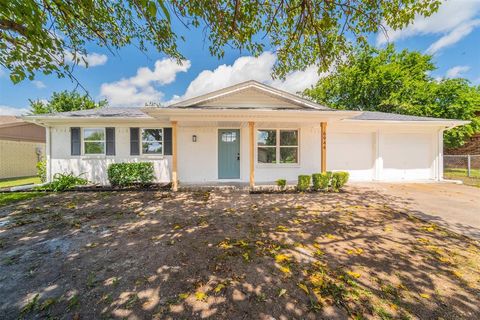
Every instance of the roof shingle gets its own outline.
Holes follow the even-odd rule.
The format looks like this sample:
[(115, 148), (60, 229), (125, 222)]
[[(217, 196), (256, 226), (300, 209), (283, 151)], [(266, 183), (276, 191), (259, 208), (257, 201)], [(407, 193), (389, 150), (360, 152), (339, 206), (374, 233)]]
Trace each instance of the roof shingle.
[(375, 121), (373, 120), (384, 121), (449, 121), (453, 119), (436, 118), (432, 117), (426, 117), (407, 115), (390, 113), (366, 111), (361, 114), (357, 116), (351, 118), (351, 120), (370, 120)]
[(150, 118), (150, 116), (145, 113), (139, 108), (132, 108), (110, 107), (105, 107), (103, 108), (74, 111), (53, 113), (47, 114), (43, 114), (40, 116), (55, 118), (62, 118), (69, 117), (73, 118), (80, 117), (94, 118), (98, 117), (127, 118)]

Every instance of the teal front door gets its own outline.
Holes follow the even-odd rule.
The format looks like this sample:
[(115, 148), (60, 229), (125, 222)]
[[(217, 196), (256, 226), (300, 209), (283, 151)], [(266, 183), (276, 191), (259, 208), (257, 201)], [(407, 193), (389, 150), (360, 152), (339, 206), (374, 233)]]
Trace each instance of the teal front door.
[(218, 179), (240, 179), (240, 129), (219, 129), (218, 134)]

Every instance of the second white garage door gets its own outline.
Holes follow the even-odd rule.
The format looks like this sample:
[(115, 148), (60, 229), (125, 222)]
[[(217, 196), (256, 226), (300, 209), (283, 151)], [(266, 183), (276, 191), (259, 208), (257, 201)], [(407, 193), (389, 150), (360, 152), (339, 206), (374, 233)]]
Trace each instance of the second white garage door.
[(431, 134), (417, 133), (383, 133), (380, 151), (383, 161), (382, 180), (388, 181), (415, 180), (424, 180), (433, 179), (433, 137)]
[(350, 174), (350, 179), (354, 181), (367, 181), (373, 179), (374, 165), (373, 133), (332, 133), (328, 135), (327, 142), (327, 170), (339, 170), (348, 171)]

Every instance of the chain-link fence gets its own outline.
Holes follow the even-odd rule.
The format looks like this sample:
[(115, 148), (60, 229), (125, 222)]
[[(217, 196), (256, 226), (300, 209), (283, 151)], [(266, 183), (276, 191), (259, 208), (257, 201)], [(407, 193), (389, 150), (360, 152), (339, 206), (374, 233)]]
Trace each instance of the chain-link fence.
[(480, 155), (444, 155), (444, 179), (458, 179), (462, 180), (466, 183), (471, 182), (475, 184), (480, 184)]

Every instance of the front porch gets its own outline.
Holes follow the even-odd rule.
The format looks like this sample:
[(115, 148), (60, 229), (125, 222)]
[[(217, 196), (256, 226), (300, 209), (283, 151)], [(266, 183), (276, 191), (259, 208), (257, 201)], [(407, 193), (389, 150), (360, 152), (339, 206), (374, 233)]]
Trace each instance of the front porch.
[(172, 132), (172, 147), (171, 170), (172, 190), (178, 190), (180, 181), (187, 186), (192, 185), (233, 185), (254, 187), (258, 184), (272, 183), (278, 179), (284, 178), (294, 182), (299, 174), (308, 174), (327, 171), (327, 121), (321, 121), (317, 123), (282, 122), (250, 121), (185, 121), (175, 120), (171, 122)]

